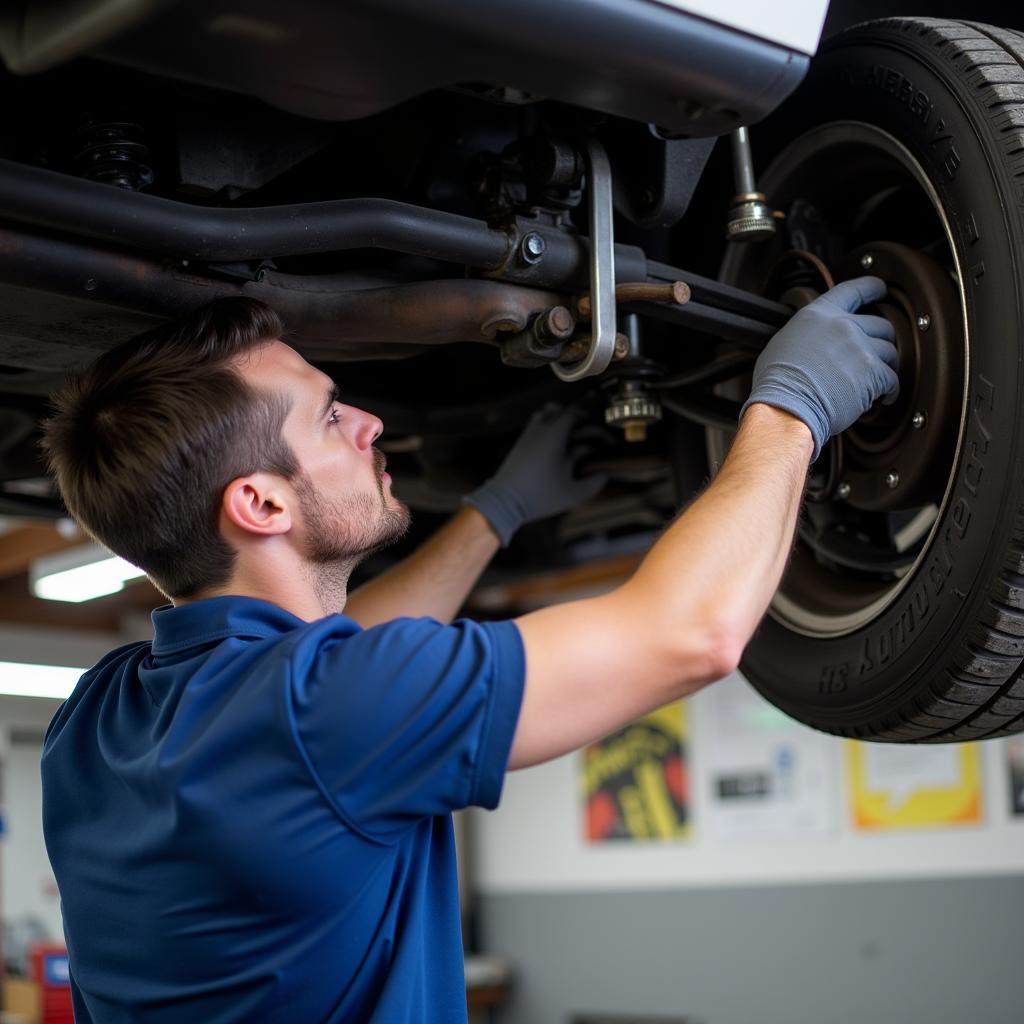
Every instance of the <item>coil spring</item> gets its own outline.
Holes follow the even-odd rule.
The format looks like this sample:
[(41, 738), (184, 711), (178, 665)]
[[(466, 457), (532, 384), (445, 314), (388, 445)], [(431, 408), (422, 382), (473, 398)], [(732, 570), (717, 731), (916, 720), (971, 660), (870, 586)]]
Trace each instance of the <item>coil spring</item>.
[(103, 120), (88, 118), (78, 131), (78, 146), (74, 158), (77, 171), (82, 177), (135, 192), (153, 182), (150, 151), (144, 140), (144, 130), (140, 124), (129, 120)]

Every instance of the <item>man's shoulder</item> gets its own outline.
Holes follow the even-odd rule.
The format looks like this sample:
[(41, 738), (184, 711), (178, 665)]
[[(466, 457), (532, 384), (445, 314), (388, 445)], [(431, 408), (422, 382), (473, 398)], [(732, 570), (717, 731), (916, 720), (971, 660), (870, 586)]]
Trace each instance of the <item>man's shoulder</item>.
[(343, 615), (333, 614), (297, 629), (283, 639), (285, 648), (299, 654), (330, 650), (342, 658), (382, 660), (405, 659), (418, 653), (440, 655), (444, 649), (479, 650), (501, 647), (510, 639), (509, 634), (518, 632), (513, 622), (480, 622), (469, 619), (459, 619), (447, 624), (431, 617), (400, 617), (364, 628), (354, 620)]

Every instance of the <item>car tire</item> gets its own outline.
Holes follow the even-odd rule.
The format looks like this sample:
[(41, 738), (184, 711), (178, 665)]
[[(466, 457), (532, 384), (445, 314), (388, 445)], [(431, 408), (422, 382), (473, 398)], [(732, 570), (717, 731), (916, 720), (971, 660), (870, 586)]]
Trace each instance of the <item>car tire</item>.
[[(806, 82), (773, 122), (756, 130), (766, 139), (782, 125), (828, 133), (827, 125), (849, 125), (896, 141), (920, 168), (948, 226), (949, 248), (955, 255), (966, 342), (955, 449), (951, 449), (944, 497), (920, 557), (873, 614), (845, 629), (796, 628), (774, 605), (742, 658), (742, 671), (769, 700), (793, 717), (821, 730), (859, 739), (900, 742), (954, 742), (1006, 735), (1024, 730), (1024, 301), (1024, 34), (965, 22), (915, 18), (886, 20), (858, 25), (829, 40), (813, 64)], [(723, 279), (750, 288), (760, 259), (753, 245), (732, 246), (723, 265)], [(760, 181), (771, 201), (773, 170), (769, 168)]]

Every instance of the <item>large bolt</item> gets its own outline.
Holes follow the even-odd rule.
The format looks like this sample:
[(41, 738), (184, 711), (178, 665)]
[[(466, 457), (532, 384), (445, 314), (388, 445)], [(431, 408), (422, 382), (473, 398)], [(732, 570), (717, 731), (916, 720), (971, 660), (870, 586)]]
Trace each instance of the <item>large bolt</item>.
[(621, 333), (617, 333), (614, 346), (613, 359), (616, 361), (621, 361), (629, 357), (630, 351), (630, 341), (628, 335)]
[(520, 254), (523, 260), (529, 264), (535, 264), (540, 262), (546, 251), (546, 243), (543, 236), (535, 232), (529, 232), (522, 240), (520, 246)]
[(869, 253), (865, 253), (860, 260), (860, 264), (863, 269), (866, 270), (870, 269), (874, 263), (874, 257)]
[(916, 325), (918, 329), (923, 332), (929, 330), (931, 322), (929, 314), (921, 314), (916, 319)]
[(886, 486), (890, 489), (895, 489), (898, 485), (900, 481), (899, 474), (895, 471), (891, 471), (886, 475), (885, 480)]
[(919, 430), (924, 428), (927, 420), (926, 414), (922, 411), (918, 411), (914, 413), (911, 421), (913, 428)]
[(575, 328), (575, 319), (567, 308), (563, 306), (554, 306), (538, 315), (534, 323), (534, 333), (538, 340), (542, 342), (550, 340), (566, 340), (571, 336)]
[(851, 486), (848, 482), (844, 481), (837, 486), (836, 493), (837, 497), (844, 500), (848, 498), (851, 492)]

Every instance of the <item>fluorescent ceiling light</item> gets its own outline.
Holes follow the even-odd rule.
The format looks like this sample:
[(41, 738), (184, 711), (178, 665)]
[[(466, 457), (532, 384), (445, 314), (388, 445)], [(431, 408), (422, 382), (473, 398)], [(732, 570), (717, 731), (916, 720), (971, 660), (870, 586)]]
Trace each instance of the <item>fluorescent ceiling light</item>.
[(30, 585), (33, 594), (39, 598), (78, 603), (121, 591), (125, 582), (145, 576), (145, 572), (97, 544), (87, 544), (34, 560), (30, 567)]
[(86, 669), (82, 668), (0, 661), (0, 695), (59, 698), (64, 699), (68, 697)]

